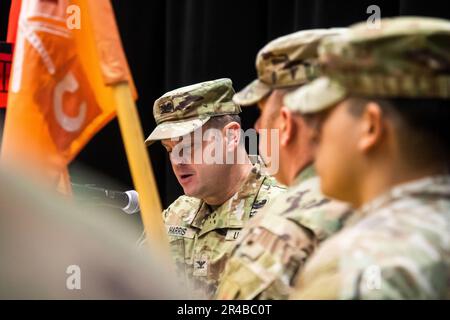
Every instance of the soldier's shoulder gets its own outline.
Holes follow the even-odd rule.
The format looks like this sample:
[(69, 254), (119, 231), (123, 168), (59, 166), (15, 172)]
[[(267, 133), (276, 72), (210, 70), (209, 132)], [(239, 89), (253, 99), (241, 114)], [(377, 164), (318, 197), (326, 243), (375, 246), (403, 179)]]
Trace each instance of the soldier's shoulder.
[[(362, 219), (356, 224), (344, 229), (335, 237), (324, 243), (309, 266), (311, 270), (319, 270), (325, 265), (339, 265), (339, 274), (341, 285), (340, 298), (351, 299), (435, 299), (445, 297), (447, 288), (445, 282), (449, 275), (450, 248), (448, 244), (449, 224), (444, 215), (438, 215), (429, 206), (421, 207), (408, 207), (406, 202), (397, 202), (396, 204), (372, 213), (369, 217)], [(305, 272), (306, 276), (316, 272)]]
[(286, 191), (285, 187), (277, 182), (276, 179), (270, 176), (265, 176), (263, 182), (257, 192), (254, 203), (252, 205), (252, 209), (251, 216), (254, 216), (258, 212), (265, 208), (275, 200), (278, 196), (282, 194)]
[(265, 179), (264, 180), (263, 185), (270, 187), (276, 187), (282, 189), (286, 189), (286, 187), (278, 182), (274, 177), (269, 175), (265, 175)]
[(377, 238), (381, 236), (389, 241), (394, 239), (403, 240), (418, 236), (426, 238), (427, 240), (443, 246), (447, 243), (450, 230), (450, 199), (436, 199), (429, 201), (420, 198), (408, 197), (404, 197), (391, 202), (383, 206), (368, 213), (366, 217), (357, 222), (352, 229), (352, 233), (354, 237), (364, 236)]
[(279, 195), (285, 193), (287, 189), (284, 185), (280, 184), (274, 177), (270, 176), (265, 176), (264, 180), (258, 193), (258, 197), (265, 197), (274, 198)]
[(163, 211), (163, 217), (166, 223), (170, 221), (172, 222), (181, 221), (186, 221), (197, 212), (200, 207), (202, 203), (202, 200), (197, 198), (191, 197), (183, 195), (178, 198), (171, 204), (170, 204), (168, 208)]
[(319, 240), (323, 240), (333, 234), (341, 228), (346, 220), (351, 214), (351, 210), (349, 206), (336, 200), (332, 200), (324, 196), (320, 189), (320, 182), (319, 177), (315, 176), (289, 189), (277, 202), (279, 204), (278, 209), (285, 218), (293, 221), (298, 224), (311, 230)]
[[(303, 271), (298, 292), (300, 298), (313, 298), (321, 295), (320, 285), (325, 280), (331, 282), (329, 288), (334, 288), (331, 293), (334, 298), (353, 299), (428, 299), (446, 298), (447, 290), (446, 280), (449, 276), (450, 247), (449, 243), (450, 223), (449, 200), (414, 196), (398, 196), (381, 206), (369, 206), (355, 213), (355, 219), (334, 236), (322, 243)], [(315, 296), (301, 293), (301, 292), (313, 292)]]
[(341, 293), (343, 298), (374, 299), (437, 299), (445, 297), (447, 289), (446, 285), (442, 285), (449, 276), (450, 251), (441, 245), (438, 240), (429, 238), (423, 234), (419, 233), (406, 237), (376, 231), (368, 236), (350, 237), (347, 241), (354, 239), (361, 243), (349, 246), (340, 259), (340, 265), (345, 267), (342, 271), (347, 279), (348, 286), (344, 286)]
[(265, 210), (251, 219), (240, 236), (222, 277), (221, 284), (217, 293), (217, 299), (287, 299), (290, 285), (299, 270), (313, 249), (314, 243), (309, 237), (308, 233), (304, 233), (300, 227), (293, 222)]
[[(438, 206), (434, 203), (429, 203), (421, 201), (416, 201), (410, 198), (405, 198), (394, 202), (367, 214), (367, 216), (360, 218), (357, 222), (345, 229), (340, 237), (340, 241), (348, 243), (345, 247), (352, 251), (364, 249), (367, 254), (380, 254), (380, 258), (387, 256), (388, 254), (407, 254), (410, 248), (426, 249), (437, 248), (450, 251), (449, 239), (450, 229), (450, 211), (442, 207)], [(446, 201), (447, 205), (450, 205), (450, 201)], [(431, 254), (431, 249), (426, 251)]]

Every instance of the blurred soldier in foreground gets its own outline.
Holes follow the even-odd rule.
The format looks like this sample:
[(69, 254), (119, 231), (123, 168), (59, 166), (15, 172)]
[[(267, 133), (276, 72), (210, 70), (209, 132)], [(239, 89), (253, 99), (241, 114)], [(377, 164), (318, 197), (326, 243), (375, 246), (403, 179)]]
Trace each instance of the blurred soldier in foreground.
[(308, 122), (317, 132), (318, 147), (316, 155), (316, 167), (320, 176), (324, 194), (350, 203), (358, 210), (341, 231), (322, 245), (305, 266), (292, 298), (363, 299), (433, 299), (449, 297), (450, 253), (450, 178), (448, 170), (450, 151), (450, 104), (450, 21), (415, 17), (382, 19), (380, 29), (368, 29), (365, 23), (354, 25), (348, 34), (340, 38), (324, 40), (319, 50), (326, 77), (321, 78), (285, 97), (285, 105), (310, 117)]
[(277, 187), (274, 179), (262, 174), (259, 164), (252, 165), (241, 141), (240, 108), (232, 99), (234, 92), (231, 81), (227, 79), (218, 79), (181, 88), (167, 93), (155, 102), (153, 111), (157, 126), (146, 141), (149, 144), (156, 140), (161, 140), (169, 155), (173, 170), (185, 193), (167, 208), (163, 213), (173, 256), (182, 281), (191, 288), (193, 293), (202, 296), (211, 297), (215, 292), (219, 278), (240, 231), (250, 218), (263, 208), (270, 199), (280, 194), (284, 189)]
[[(319, 243), (330, 235), (339, 230), (349, 213), (348, 206), (326, 199), (320, 192), (319, 180), (313, 166), (313, 145), (311, 139), (311, 132), (301, 116), (296, 116), (283, 105), (283, 95), (317, 77), (319, 71), (317, 61), (317, 46), (322, 38), (341, 34), (345, 29), (316, 29), (297, 32), (277, 39), (266, 45), (257, 55), (256, 64), (259, 78), (234, 96), (234, 101), (246, 107), (257, 103), (260, 110), (260, 116), (255, 126), (261, 137), (267, 136), (267, 145), (260, 144), (260, 153), (267, 163), (275, 157), (269, 151), (279, 152), (279, 170), (274, 175), (278, 181), (290, 187), (286, 193), (278, 197), (245, 227), (222, 276), (217, 296), (218, 299), (286, 299), (298, 272)], [(280, 144), (273, 148), (274, 140), (269, 130), (276, 131)]]
[(145, 250), (139, 253), (135, 247), (135, 236), (129, 225), (120, 224), (111, 216), (111, 212), (92, 212), (89, 216), (70, 203), (42, 190), (42, 186), (32, 185), (23, 179), (5, 172), (3, 167), (0, 176), (0, 299), (179, 299), (186, 298), (166, 272), (166, 268), (160, 264), (156, 254), (151, 255)]

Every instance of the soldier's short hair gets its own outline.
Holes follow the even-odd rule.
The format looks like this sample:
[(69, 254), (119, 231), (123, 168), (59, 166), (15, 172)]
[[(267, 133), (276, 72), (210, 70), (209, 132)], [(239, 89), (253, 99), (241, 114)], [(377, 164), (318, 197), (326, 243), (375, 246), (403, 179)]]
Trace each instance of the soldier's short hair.
[(241, 124), (241, 119), (239, 115), (237, 114), (228, 114), (224, 115), (211, 117), (209, 121), (205, 123), (204, 128), (205, 129), (211, 128), (220, 129), (224, 128), (226, 125), (232, 122), (237, 122), (240, 126)]
[(437, 160), (441, 159), (445, 160), (450, 158), (450, 127), (447, 122), (450, 117), (450, 111), (449, 100), (436, 98), (431, 99), (425, 98), (417, 98), (413, 99), (405, 98), (373, 99), (365, 98), (352, 98), (349, 111), (356, 116), (361, 115), (368, 102), (373, 101), (377, 103), (381, 108), (384, 114), (394, 120), (398, 130), (401, 146), (404, 152), (411, 155), (410, 161), (415, 164), (420, 164), (427, 162), (431, 159)]

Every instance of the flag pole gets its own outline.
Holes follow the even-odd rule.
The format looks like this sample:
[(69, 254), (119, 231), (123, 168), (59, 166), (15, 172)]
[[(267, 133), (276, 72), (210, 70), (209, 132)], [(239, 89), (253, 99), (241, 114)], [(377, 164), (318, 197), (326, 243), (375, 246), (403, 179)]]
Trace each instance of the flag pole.
[(139, 201), (142, 219), (147, 239), (150, 244), (157, 244), (168, 257), (169, 248), (167, 235), (163, 224), (162, 209), (155, 180), (144, 142), (144, 138), (135, 104), (132, 95), (130, 88), (127, 82), (121, 82), (112, 86), (117, 104), (117, 116), (127, 156), (131, 174), (135, 187), (139, 195)]
[[(140, 121), (135, 102), (137, 95), (121, 42), (118, 29), (114, 17), (114, 12), (110, 0), (80, 1), (75, 2), (82, 5), (80, 11), (89, 12), (88, 19), (85, 24), (85, 28), (92, 28), (93, 42), (96, 50), (94, 54), (98, 55), (100, 62), (100, 68), (104, 84), (110, 87), (113, 93), (113, 103), (115, 102), (116, 112), (132, 178), (135, 188), (139, 195), (139, 201), (141, 213), (141, 217), (148, 243), (155, 249), (160, 250), (163, 257), (169, 258), (170, 254), (168, 239), (163, 222), (162, 209), (157, 188), (146, 147)], [(88, 16), (84, 13), (83, 17)]]

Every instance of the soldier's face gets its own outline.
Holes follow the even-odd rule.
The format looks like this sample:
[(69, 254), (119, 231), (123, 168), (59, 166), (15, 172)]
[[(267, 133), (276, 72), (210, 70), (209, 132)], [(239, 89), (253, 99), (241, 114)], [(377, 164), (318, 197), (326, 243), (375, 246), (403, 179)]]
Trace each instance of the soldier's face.
[[(266, 165), (269, 166), (273, 157), (278, 155), (272, 154), (275, 152), (279, 153), (279, 144), (272, 140), (273, 136), (269, 130), (277, 130), (276, 133), (279, 133), (280, 120), (279, 118), (283, 95), (281, 94), (279, 90), (275, 90), (267, 97), (258, 102), (259, 116), (255, 124), (255, 129), (260, 136), (259, 143), (259, 147), (258, 145), (260, 155)], [(264, 140), (262, 137), (263, 133), (266, 137)]]
[(321, 180), (322, 191), (325, 195), (354, 204), (357, 193), (357, 184), (359, 172), (361, 155), (358, 151), (358, 132), (361, 125), (360, 120), (352, 115), (348, 109), (349, 105), (349, 101), (345, 100), (334, 107), (324, 115), (317, 138), (317, 144), (315, 166)]
[[(178, 181), (182, 187), (185, 195), (195, 197), (201, 199), (206, 199), (213, 195), (223, 191), (223, 185), (217, 181), (224, 181), (226, 176), (229, 172), (229, 165), (217, 163), (205, 162), (203, 158), (194, 158), (198, 155), (203, 155), (204, 150), (212, 147), (213, 141), (211, 140), (196, 139), (194, 133), (175, 141), (169, 139), (161, 141), (169, 154), (173, 171), (176, 176)], [(222, 148), (222, 146), (213, 146), (217, 148)], [(222, 150), (223, 154), (226, 151)]]

